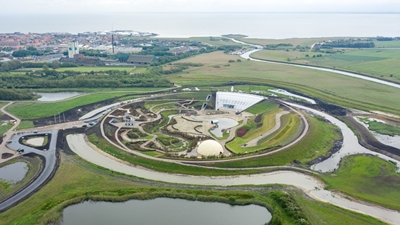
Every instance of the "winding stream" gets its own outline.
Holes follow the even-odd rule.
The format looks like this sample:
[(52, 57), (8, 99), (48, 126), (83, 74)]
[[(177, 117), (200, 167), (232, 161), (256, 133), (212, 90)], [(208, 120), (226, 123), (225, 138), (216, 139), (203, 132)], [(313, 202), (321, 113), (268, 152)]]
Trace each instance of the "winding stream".
[(378, 83), (386, 85), (397, 88), (400, 88), (400, 84), (393, 83), (391, 82), (378, 79), (354, 73), (342, 71), (334, 69), (325, 68), (310, 66), (305, 65), (293, 64), (288, 63), (271, 61), (252, 58), (250, 55), (263, 49), (262, 45), (257, 45), (244, 42), (236, 40), (237, 39), (230, 39), (233, 41), (237, 43), (254, 47), (256, 49), (247, 52), (241, 55), (239, 55), (243, 58), (248, 59), (254, 61), (267, 63), (278, 64), (297, 67), (311, 69), (335, 73), (347, 76), (353, 77)]

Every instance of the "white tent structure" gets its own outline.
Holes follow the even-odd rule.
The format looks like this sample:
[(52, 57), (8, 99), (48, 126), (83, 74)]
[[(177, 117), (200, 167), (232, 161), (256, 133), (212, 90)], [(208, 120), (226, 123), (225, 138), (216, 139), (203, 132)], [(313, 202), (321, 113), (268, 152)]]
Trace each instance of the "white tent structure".
[(230, 92), (217, 92), (216, 95), (216, 101), (215, 108), (216, 110), (222, 108), (233, 109), (238, 111), (242, 111), (261, 101), (265, 99), (265, 97), (251, 94), (244, 93)]

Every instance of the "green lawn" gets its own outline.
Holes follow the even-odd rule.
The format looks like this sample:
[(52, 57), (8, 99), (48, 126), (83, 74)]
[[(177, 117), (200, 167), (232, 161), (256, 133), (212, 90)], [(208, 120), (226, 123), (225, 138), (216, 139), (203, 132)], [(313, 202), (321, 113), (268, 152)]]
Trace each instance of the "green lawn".
[(328, 188), (340, 191), (358, 198), (382, 205), (389, 208), (400, 210), (400, 205), (398, 200), (400, 199), (400, 174), (396, 172), (396, 166), (390, 162), (380, 159), (375, 156), (350, 156), (343, 159), (340, 164), (340, 168), (336, 171), (320, 177), (329, 185)]
[(21, 130), (31, 128), (35, 127), (34, 126), (34, 125), (32, 121), (21, 121), (21, 122), (17, 128), (15, 129), (17, 130)]
[(376, 49), (377, 48), (400, 48), (400, 41), (398, 40), (394, 41), (374, 41)]
[[(8, 125), (1, 126), (1, 123), (0, 126), (0, 137), (2, 135), (10, 129), (11, 129), (13, 125), (12, 125), (8, 123), (6, 124)], [(1, 120), (0, 122), (2, 122)]]
[(230, 168), (253, 167), (287, 165), (297, 160), (302, 164), (306, 166), (307, 163), (321, 156), (324, 156), (333, 145), (334, 141), (340, 138), (338, 131), (338, 128), (331, 124), (328, 124), (318, 118), (310, 116), (306, 116), (310, 124), (310, 130), (306, 137), (297, 144), (282, 151), (266, 156), (230, 162), (213, 163), (209, 165), (220, 167)]
[(19, 102), (15, 103), (7, 108), (9, 112), (22, 119), (33, 119), (40, 118), (49, 117), (76, 107), (85, 105), (105, 100), (124, 95), (129, 94), (123, 92), (120, 93), (91, 94), (79, 97), (64, 101), (52, 103), (32, 102)]

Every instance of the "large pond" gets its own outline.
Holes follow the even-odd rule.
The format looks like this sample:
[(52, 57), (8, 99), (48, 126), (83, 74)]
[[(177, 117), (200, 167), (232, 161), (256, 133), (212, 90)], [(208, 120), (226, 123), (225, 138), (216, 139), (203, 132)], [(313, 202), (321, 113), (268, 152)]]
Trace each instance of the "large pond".
[(15, 183), (22, 180), (25, 176), (28, 170), (28, 167), (26, 163), (22, 162), (17, 162), (0, 168), (0, 179), (7, 182), (8, 183)]
[(174, 225), (179, 224), (202, 225), (219, 225), (223, 224), (238, 225), (248, 224), (249, 225), (261, 225), (270, 221), (271, 215), (269, 211), (265, 208), (257, 205), (239, 206), (233, 206), (221, 203), (212, 203), (165, 198), (159, 198), (151, 200), (132, 200), (120, 203), (102, 202), (93, 202), (89, 201), (70, 206), (64, 209), (62, 225), (89, 224), (103, 225), (116, 224), (122, 225), (127, 224), (153, 224)]
[(38, 99), (38, 101), (42, 101), (46, 102), (63, 100), (66, 99), (82, 94), (82, 92), (58, 92), (50, 93), (40, 92), (36, 92), (36, 94), (41, 96), (42, 97)]
[(230, 128), (235, 126), (238, 125), (238, 122), (232, 119), (228, 118), (223, 118), (207, 119), (199, 117), (193, 116), (191, 117), (193, 118), (200, 121), (207, 121), (211, 123), (212, 120), (218, 120), (218, 125), (215, 129), (210, 131), (212, 133), (217, 137), (223, 137), (223, 133), (222, 130)]

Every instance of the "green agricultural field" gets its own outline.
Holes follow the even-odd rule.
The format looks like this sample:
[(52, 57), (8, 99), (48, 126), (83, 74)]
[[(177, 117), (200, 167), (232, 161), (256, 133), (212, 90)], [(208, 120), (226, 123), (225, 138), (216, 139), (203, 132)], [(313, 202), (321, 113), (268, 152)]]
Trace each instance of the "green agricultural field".
[(377, 48), (400, 48), (400, 41), (398, 40), (396, 41), (374, 41), (376, 49)]
[(114, 93), (96, 94), (92, 94), (86, 95), (69, 100), (51, 103), (33, 102), (19, 102), (15, 103), (7, 108), (9, 112), (22, 119), (33, 119), (40, 118), (49, 117), (76, 107), (85, 105), (105, 100), (125, 95), (128, 93)]
[(245, 42), (262, 45), (275, 44), (285, 43), (289, 43), (293, 45), (294, 48), (298, 45), (311, 47), (314, 43), (319, 42), (330, 40), (341, 39), (345, 38), (343, 37), (323, 37), (321, 38), (297, 38), (277, 39), (266, 39), (246, 38), (242, 38), (241, 40)]
[[(273, 60), (279, 61), (312, 65), (345, 70), (361, 73), (399, 83), (400, 81), (400, 73), (398, 72), (400, 68), (399, 61), (400, 63), (400, 51), (392, 49), (344, 49), (342, 53), (330, 54), (315, 52), (306, 52), (278, 50), (263, 50), (252, 54), (254, 58)], [(323, 57), (312, 57), (319, 54)]]
[(361, 199), (371, 202), (376, 203), (389, 208), (400, 210), (400, 205), (398, 199), (400, 199), (400, 175), (396, 171), (396, 165), (387, 161), (378, 158), (374, 156), (348, 156), (341, 161), (339, 170), (320, 177), (328, 184), (328, 189), (334, 189)]
[(278, 107), (278, 105), (276, 104), (274, 104), (268, 101), (265, 100), (261, 102), (255, 105), (254, 105), (244, 111), (257, 115), (255, 114), (261, 114), (265, 112), (269, 111)]
[(248, 159), (230, 162), (213, 163), (209, 165), (218, 167), (229, 168), (256, 167), (268, 166), (287, 165), (292, 163), (296, 160), (306, 167), (308, 163), (317, 158), (326, 155), (333, 146), (334, 142), (340, 138), (340, 134), (337, 127), (331, 124), (328, 124), (321, 119), (317, 118), (318, 117), (307, 116), (310, 126), (309, 132), (305, 138), (295, 145), (284, 150), (271, 155)]
[[(230, 66), (222, 68), (214, 68), (219, 62), (218, 58), (239, 58), (236, 56), (226, 55), (221, 52), (213, 52), (215, 53), (204, 54), (180, 61), (183, 62), (189, 62), (204, 63), (203, 67), (181, 73), (168, 76), (170, 80), (178, 84), (185, 85), (196, 85), (212, 83), (224, 83), (228, 85), (233, 82), (240, 82), (251, 83), (259, 86), (262, 84), (284, 88), (295, 91), (316, 99), (346, 107), (367, 110), (378, 110), (400, 115), (400, 99), (392, 96), (400, 96), (400, 89), (355, 78), (327, 72), (289, 66), (249, 61), (243, 61), (240, 63), (231, 63)], [(215, 59), (214, 63), (209, 59)]]

